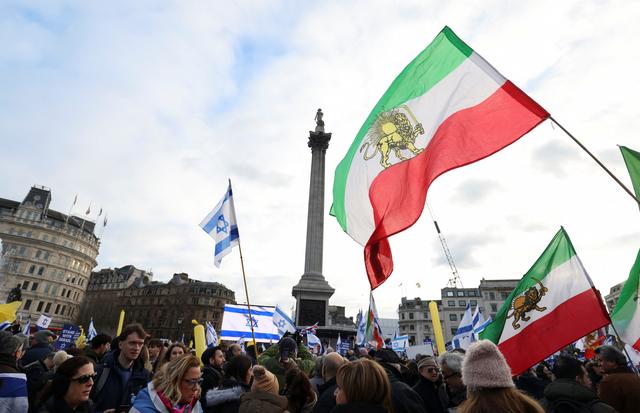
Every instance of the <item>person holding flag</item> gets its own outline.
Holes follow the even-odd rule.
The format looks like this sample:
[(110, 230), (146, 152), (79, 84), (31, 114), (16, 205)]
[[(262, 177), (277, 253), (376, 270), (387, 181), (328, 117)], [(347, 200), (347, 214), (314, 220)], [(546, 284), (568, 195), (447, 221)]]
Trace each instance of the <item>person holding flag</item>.
[(288, 369), (296, 367), (303, 371), (309, 376), (315, 365), (315, 360), (307, 348), (303, 343), (298, 333), (291, 336), (286, 334), (278, 343), (271, 346), (258, 357), (259, 364), (263, 366), (277, 377), (280, 388), (284, 388), (285, 384), (285, 374)]
[(206, 323), (206, 343), (208, 348), (214, 347), (218, 345), (218, 337), (216, 333), (215, 329), (212, 324), (208, 321)]

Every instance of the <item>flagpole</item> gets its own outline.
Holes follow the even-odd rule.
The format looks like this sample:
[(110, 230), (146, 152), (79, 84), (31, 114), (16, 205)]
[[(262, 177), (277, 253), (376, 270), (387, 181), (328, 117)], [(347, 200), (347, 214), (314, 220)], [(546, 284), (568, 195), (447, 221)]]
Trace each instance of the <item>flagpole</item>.
[(605, 172), (633, 198), (638, 205), (640, 205), (640, 199), (637, 198), (634, 193), (627, 188), (607, 167), (576, 138), (566, 129), (551, 116), (550, 115), (549, 119), (558, 126), (577, 144), (602, 168)]
[[(247, 284), (246, 276), (241, 245), (240, 237), (237, 238), (241, 265), (242, 272), (243, 276), (243, 280), (249, 315), (249, 323), (251, 330), (252, 338), (255, 352), (257, 360), (259, 353), (255, 338), (255, 334), (253, 326), (253, 319), (251, 311), (250, 303)], [(229, 178), (229, 185), (231, 188), (231, 182)], [(235, 204), (234, 206), (234, 213), (235, 211)], [(237, 223), (237, 217), (236, 220)]]

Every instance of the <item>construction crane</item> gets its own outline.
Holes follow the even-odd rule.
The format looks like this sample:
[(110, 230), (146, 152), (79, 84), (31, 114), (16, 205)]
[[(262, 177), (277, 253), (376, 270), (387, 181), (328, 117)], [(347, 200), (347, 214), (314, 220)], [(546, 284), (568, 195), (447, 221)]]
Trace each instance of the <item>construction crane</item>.
[(462, 282), (460, 277), (456, 266), (451, 253), (444, 236), (440, 230), (439, 226), (437, 222), (433, 216), (432, 212), (428, 204), (427, 205), (428, 210), (435, 227), (441, 244), (452, 273), (452, 274), (447, 283), (447, 287), (452, 288), (463, 288)]

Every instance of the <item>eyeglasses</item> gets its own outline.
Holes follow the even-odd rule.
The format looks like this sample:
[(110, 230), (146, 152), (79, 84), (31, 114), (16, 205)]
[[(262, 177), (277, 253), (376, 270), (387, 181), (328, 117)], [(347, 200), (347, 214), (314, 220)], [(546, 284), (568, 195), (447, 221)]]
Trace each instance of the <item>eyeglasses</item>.
[(76, 378), (72, 378), (71, 381), (76, 381), (81, 384), (84, 384), (91, 380), (95, 381), (97, 374), (93, 373), (95, 374), (87, 374)]
[(439, 372), (439, 369), (435, 367), (426, 367), (425, 370), (429, 373)]
[(192, 388), (194, 388), (201, 385), (203, 381), (203, 379), (201, 378), (199, 379), (194, 379), (190, 380), (186, 379), (184, 381)]

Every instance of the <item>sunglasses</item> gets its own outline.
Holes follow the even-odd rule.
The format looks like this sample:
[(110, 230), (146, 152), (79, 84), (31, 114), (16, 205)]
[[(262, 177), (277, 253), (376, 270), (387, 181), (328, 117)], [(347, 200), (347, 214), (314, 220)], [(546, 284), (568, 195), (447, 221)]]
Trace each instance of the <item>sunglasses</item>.
[(203, 383), (203, 379), (201, 377), (200, 379), (186, 380), (188, 379), (183, 380), (191, 387), (194, 388), (197, 386), (199, 386)]
[(95, 374), (89, 374), (83, 375), (79, 377), (71, 379), (71, 381), (76, 381), (81, 384), (84, 384), (91, 380), (95, 381), (97, 374), (93, 373)]
[(424, 369), (429, 373), (439, 372), (439, 369), (435, 367), (428, 367)]

